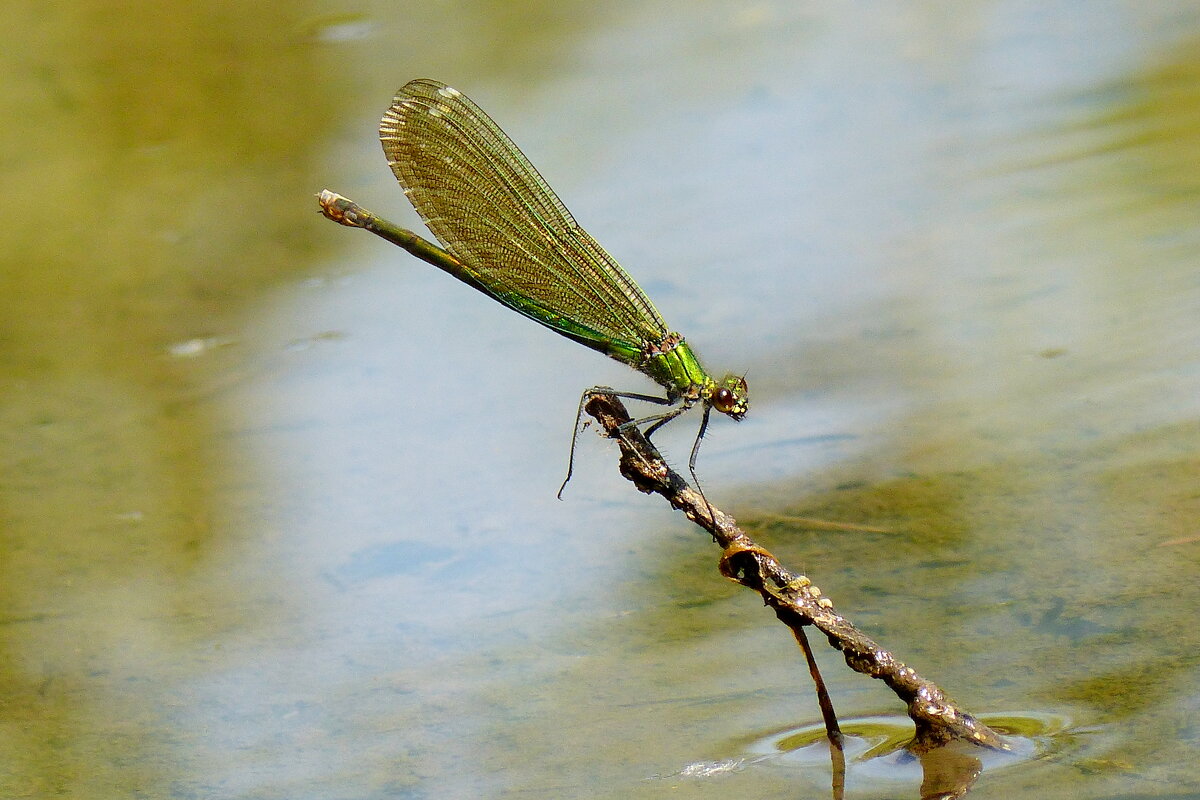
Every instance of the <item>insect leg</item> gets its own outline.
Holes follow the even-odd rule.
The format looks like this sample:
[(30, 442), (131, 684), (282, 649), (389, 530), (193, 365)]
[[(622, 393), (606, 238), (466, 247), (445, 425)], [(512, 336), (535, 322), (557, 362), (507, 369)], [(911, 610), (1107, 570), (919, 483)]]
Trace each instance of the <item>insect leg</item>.
[[(674, 402), (667, 398), (630, 392), (615, 391), (611, 387), (597, 386), (587, 389), (582, 393), (575, 418), (572, 438), (570, 448), (567, 474), (557, 493), (556, 497), (561, 500), (561, 496), (573, 474), (574, 458), (577, 440), (580, 429), (580, 423), (587, 401), (596, 395), (605, 394), (627, 399), (639, 400), (664, 405)], [(646, 421), (657, 419), (665, 415), (656, 415), (643, 420), (636, 420), (626, 423), (622, 427), (629, 425), (638, 425)], [(668, 419), (674, 417), (679, 411), (669, 412)]]
[(666, 412), (635, 420), (629, 423), (625, 423), (622, 427), (630, 427), (639, 426), (648, 422), (655, 423), (645, 430), (643, 434), (648, 441), (654, 432), (689, 409), (690, 405), (685, 404)]
[(715, 524), (715, 516), (712, 507), (704, 493), (695, 470), (695, 465), (701, 441), (706, 431), (709, 421), (709, 417), (712, 405), (705, 403), (700, 427), (692, 448), (689, 460), (689, 471), (695, 484), (696, 488), (704, 502), (710, 518)]

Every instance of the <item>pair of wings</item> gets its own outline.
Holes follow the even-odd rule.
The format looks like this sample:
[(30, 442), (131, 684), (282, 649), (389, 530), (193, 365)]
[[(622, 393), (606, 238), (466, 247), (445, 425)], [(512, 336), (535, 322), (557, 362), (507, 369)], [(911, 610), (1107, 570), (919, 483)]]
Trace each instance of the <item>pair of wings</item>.
[(633, 365), (640, 358), (647, 343), (660, 342), (669, 330), (657, 310), (632, 279), (577, 222), (526, 157), (490, 117), (462, 93), (436, 81), (419, 78), (402, 87), (380, 122), (380, 137), (391, 168), (420, 216), (444, 247), (462, 264), (463, 273), (456, 276), (506, 305), (572, 339)]

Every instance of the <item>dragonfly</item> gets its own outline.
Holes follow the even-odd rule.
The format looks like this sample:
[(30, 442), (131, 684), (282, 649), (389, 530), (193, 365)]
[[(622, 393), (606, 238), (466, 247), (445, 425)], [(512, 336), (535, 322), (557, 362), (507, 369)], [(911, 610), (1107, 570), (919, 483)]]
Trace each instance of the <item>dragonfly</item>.
[(327, 188), (317, 196), (324, 215), (335, 222), (371, 232), (556, 333), (632, 367), (664, 388), (664, 397), (597, 386), (584, 390), (577, 410), (566, 478), (558, 492), (559, 499), (572, 475), (580, 423), (588, 399), (601, 393), (670, 407), (666, 411), (626, 422), (622, 428), (646, 426), (645, 437), (693, 407), (703, 407), (701, 423), (689, 457), (689, 471), (698, 488), (695, 461), (713, 409), (739, 422), (750, 408), (745, 375), (728, 375), (717, 381), (703, 366), (682, 335), (671, 330), (645, 293), (619, 264), (578, 223), (530, 161), (492, 119), (463, 93), (438, 81), (417, 78), (401, 88), (380, 121), (379, 136), (390, 167), (412, 205), (441, 246), (392, 223)]

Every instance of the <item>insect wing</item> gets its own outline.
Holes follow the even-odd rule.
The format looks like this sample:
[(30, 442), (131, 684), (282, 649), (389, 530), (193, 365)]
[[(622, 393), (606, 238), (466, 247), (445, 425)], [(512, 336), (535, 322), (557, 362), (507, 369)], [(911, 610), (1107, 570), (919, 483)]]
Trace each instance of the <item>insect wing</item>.
[(635, 282), (576, 221), (530, 162), (487, 114), (460, 92), (435, 81), (421, 79), (405, 84), (380, 122), (380, 137), (390, 165), (413, 205), (434, 234), (471, 274), (468, 282), (516, 310), (572, 338), (614, 355), (621, 351), (635, 356), (647, 342), (657, 342), (669, 331), (663, 319)]

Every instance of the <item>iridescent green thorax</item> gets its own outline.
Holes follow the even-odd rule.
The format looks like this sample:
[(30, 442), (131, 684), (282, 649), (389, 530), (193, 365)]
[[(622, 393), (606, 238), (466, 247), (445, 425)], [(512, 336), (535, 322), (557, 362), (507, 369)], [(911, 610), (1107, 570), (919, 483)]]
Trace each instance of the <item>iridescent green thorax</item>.
[(669, 396), (693, 400), (700, 399), (702, 388), (713, 382), (681, 335), (672, 331), (657, 342), (647, 343), (643, 348), (639, 362), (633, 366), (666, 388)]
[(737, 376), (726, 376), (720, 383), (710, 376), (680, 334), (672, 332), (659, 341), (648, 345), (644, 348), (641, 361), (635, 367), (666, 388), (669, 400), (680, 400), (689, 405), (701, 400), (737, 420), (742, 418), (748, 409), (747, 387), (744, 378)]

